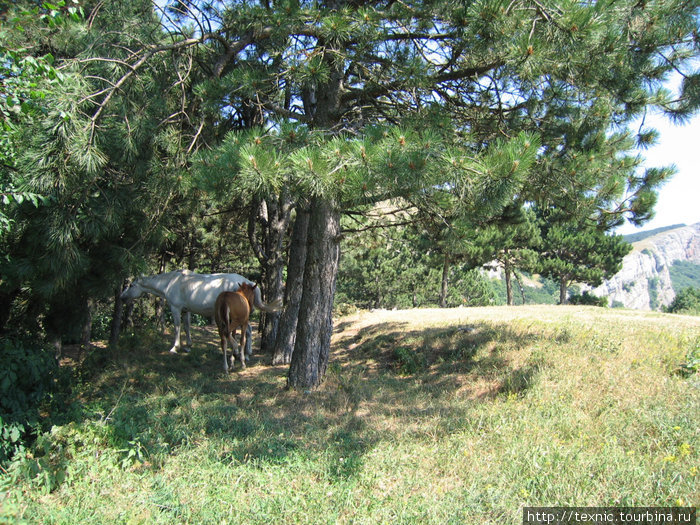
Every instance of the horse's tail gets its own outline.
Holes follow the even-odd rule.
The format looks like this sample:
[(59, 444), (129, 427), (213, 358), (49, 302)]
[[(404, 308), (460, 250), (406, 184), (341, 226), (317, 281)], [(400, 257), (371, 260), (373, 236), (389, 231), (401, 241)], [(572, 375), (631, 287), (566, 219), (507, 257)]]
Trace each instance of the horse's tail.
[(224, 310), (224, 314), (223, 318), (225, 322), (225, 325), (227, 334), (232, 331), (231, 330), (231, 309), (228, 303), (228, 301), (224, 301), (224, 305), (223, 306)]
[(261, 293), (259, 287), (255, 287), (254, 292), (254, 306), (259, 309), (266, 312), (270, 313), (278, 311), (282, 308), (282, 299), (277, 299), (272, 302), (268, 304), (264, 303), (261, 298)]
[(215, 320), (217, 325), (219, 329), (224, 331), (228, 333), (230, 325), (230, 308), (227, 301), (223, 300), (217, 300), (215, 314)]

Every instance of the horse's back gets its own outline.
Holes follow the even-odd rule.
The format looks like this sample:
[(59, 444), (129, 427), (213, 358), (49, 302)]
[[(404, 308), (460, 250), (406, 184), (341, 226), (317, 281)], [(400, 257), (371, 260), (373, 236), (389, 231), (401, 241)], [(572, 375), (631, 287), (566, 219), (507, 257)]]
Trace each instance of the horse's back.
[(250, 308), (247, 299), (241, 294), (237, 292), (226, 291), (219, 294), (215, 303), (215, 320), (218, 326), (222, 325), (228, 317), (228, 322), (241, 324), (239, 323), (247, 322), (250, 314)]
[(176, 278), (179, 294), (180, 302), (184, 308), (194, 313), (209, 316), (214, 314), (215, 304), (218, 297), (222, 292), (231, 292), (238, 289), (241, 283), (251, 283), (248, 279), (237, 274), (199, 274), (191, 272), (181, 272)]

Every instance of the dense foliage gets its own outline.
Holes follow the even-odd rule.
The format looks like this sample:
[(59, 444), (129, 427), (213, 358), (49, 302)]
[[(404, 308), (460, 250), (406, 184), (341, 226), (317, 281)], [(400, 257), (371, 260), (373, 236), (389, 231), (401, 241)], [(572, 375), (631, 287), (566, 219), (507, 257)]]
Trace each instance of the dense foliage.
[(35, 342), (22, 341), (0, 338), (0, 356), (2, 356), (2, 367), (0, 367), (0, 465), (2, 465), (18, 451), (23, 449), (26, 442), (31, 440), (42, 430), (40, 408), (47, 406), (50, 394), (56, 391), (57, 361), (46, 348), (37, 347)]
[(682, 290), (677, 294), (672, 302), (666, 309), (667, 312), (672, 313), (700, 315), (700, 288), (689, 287)]
[[(700, 102), (700, 76), (696, 71), (698, 6), (692, 2), (543, 2), (488, 0), (469, 2), (281, 1), (159, 4), (144, 0), (39, 5), (30, 0), (3, 4), (3, 26), (0, 35), (3, 129), (0, 137), (1, 229), (0, 330), (27, 327), (55, 342), (89, 341), (93, 317), (104, 314), (127, 276), (179, 267), (207, 270), (239, 270), (259, 278), (270, 296), (289, 295), (291, 305), (280, 319), (265, 318), (265, 349), (273, 348), (278, 328), (295, 334), (285, 356), (300, 348), (289, 375), (292, 387), (317, 387), (326, 372), (338, 272), (369, 283), (380, 273), (406, 279), (408, 261), (421, 257), (414, 238), (432, 246), (423, 252), (433, 273), (416, 273), (426, 291), (439, 279), (439, 303), (447, 306), (464, 294), (454, 281), (485, 262), (498, 261), (508, 279), (519, 271), (541, 271), (564, 284), (577, 280), (594, 283), (613, 270), (626, 249), (606, 233), (626, 220), (641, 224), (652, 215), (658, 187), (674, 173), (670, 168), (644, 168), (636, 149), (653, 143), (657, 134), (645, 126), (629, 130), (630, 122), (655, 108), (680, 121), (695, 112)], [(370, 227), (373, 205), (399, 199), (405, 203), (417, 230), (386, 254), (359, 243), (357, 256), (377, 259), (374, 270), (340, 267), (340, 244), (346, 217), (358, 217)], [(371, 289), (364, 293), (367, 304), (391, 295), (407, 300), (406, 286), (402, 290)], [(672, 94), (663, 85), (672, 73), (682, 75), (680, 91)], [(585, 258), (573, 249), (586, 245)]]
[(543, 252), (538, 264), (540, 273), (555, 280), (560, 283), (560, 303), (566, 303), (566, 291), (573, 282), (587, 283), (593, 286), (599, 286), (605, 278), (610, 277), (620, 270), (623, 258), (633, 248), (618, 235), (608, 235), (604, 232), (587, 224), (566, 222), (545, 227)]
[(673, 263), (669, 269), (669, 271), (674, 291), (679, 292), (686, 288), (691, 287), (700, 288), (700, 264), (687, 261), (680, 261), (680, 260)]

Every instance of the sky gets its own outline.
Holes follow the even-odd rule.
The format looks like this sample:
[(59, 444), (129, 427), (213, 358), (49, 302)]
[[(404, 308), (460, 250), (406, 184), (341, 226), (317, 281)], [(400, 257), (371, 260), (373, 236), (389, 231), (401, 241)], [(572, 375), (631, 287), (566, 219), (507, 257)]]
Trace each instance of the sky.
[[(654, 218), (639, 228), (626, 223), (615, 231), (623, 235), (679, 224), (693, 225), (700, 222), (700, 206), (698, 201), (700, 197), (700, 112), (684, 124), (675, 124), (667, 117), (652, 111), (645, 118), (643, 127), (656, 129), (660, 135), (656, 145), (640, 152), (645, 161), (644, 166), (648, 168), (675, 165), (677, 173), (660, 188)], [(680, 95), (681, 75), (673, 74), (663, 86), (676, 95)], [(700, 61), (696, 60), (687, 69), (694, 70), (700, 69)], [(630, 129), (638, 128), (642, 119), (630, 125)]]
[(626, 234), (682, 223), (689, 225), (700, 222), (700, 115), (696, 115), (692, 120), (684, 125), (674, 124), (667, 118), (660, 115), (651, 115), (646, 117), (646, 127), (653, 127), (660, 132), (658, 144), (640, 153), (645, 159), (644, 167), (658, 167), (676, 165), (677, 173), (660, 188), (658, 202), (655, 208), (655, 218), (638, 228), (627, 223), (618, 229), (615, 233)]

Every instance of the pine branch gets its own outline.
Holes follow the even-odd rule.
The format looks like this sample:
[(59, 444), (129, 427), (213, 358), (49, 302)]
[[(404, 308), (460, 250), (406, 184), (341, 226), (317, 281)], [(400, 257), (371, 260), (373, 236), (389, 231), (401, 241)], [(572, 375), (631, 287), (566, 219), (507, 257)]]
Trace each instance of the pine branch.
[(142, 68), (151, 58), (160, 53), (182, 49), (198, 45), (210, 39), (218, 37), (218, 35), (209, 33), (205, 34), (198, 38), (190, 38), (169, 44), (148, 46), (141, 57), (109, 88), (99, 93), (107, 93), (100, 103), (90, 119), (90, 134), (88, 144), (93, 146), (94, 142), (96, 128), (103, 113), (112, 98), (130, 78)]
[(377, 224), (369, 225), (359, 228), (343, 228), (342, 231), (343, 234), (348, 233), (358, 233), (371, 230), (378, 229), (382, 229), (393, 228), (399, 226), (405, 226), (415, 224), (421, 222), (421, 219), (417, 219), (402, 221), (397, 221), (384, 224)]

